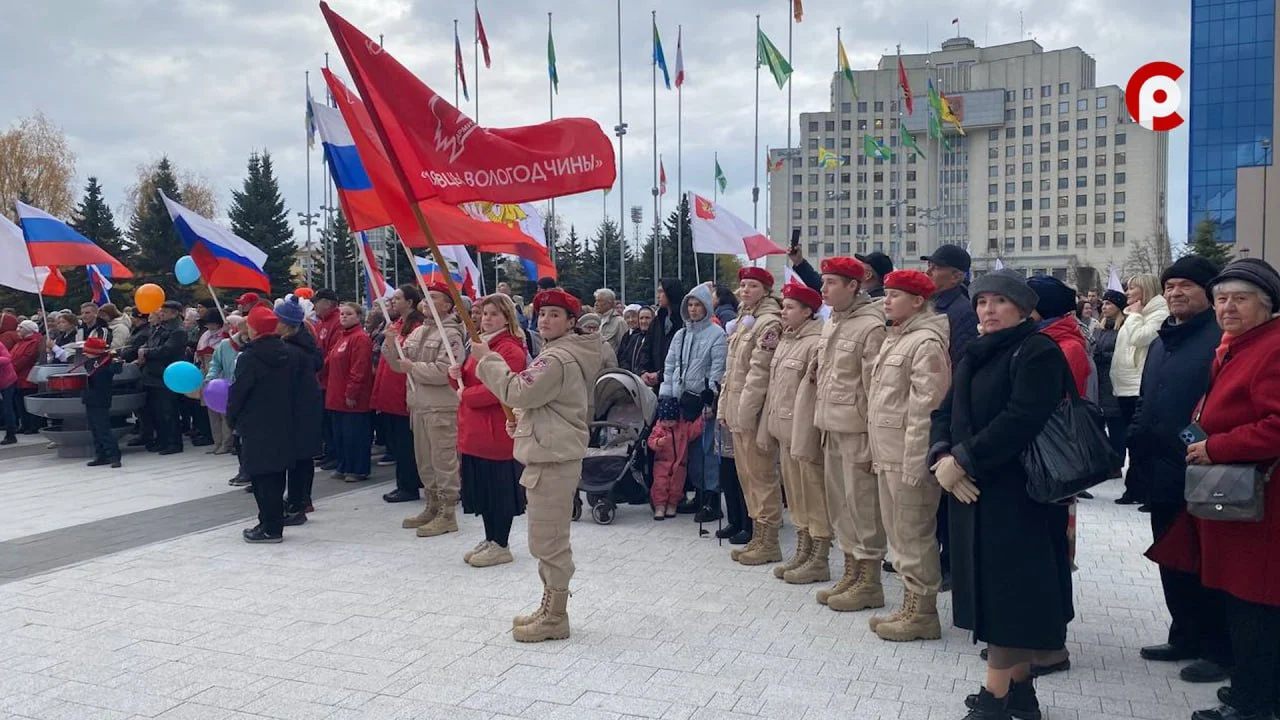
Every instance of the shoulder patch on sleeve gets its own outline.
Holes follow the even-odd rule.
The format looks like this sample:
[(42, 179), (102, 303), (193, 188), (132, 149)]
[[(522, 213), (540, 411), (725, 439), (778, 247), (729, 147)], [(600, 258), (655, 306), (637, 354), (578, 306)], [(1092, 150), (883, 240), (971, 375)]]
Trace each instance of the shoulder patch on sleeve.
[(780, 340), (781, 334), (777, 328), (770, 328), (764, 332), (759, 341), (759, 344), (761, 348), (771, 351), (775, 350)]

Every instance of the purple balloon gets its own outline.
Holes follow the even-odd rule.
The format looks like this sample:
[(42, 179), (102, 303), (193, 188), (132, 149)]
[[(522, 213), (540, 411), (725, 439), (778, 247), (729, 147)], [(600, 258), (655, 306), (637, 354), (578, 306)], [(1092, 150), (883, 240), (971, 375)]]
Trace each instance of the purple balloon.
[(230, 383), (221, 378), (210, 381), (203, 391), (203, 399), (206, 406), (216, 412), (222, 414), (226, 413), (228, 404)]

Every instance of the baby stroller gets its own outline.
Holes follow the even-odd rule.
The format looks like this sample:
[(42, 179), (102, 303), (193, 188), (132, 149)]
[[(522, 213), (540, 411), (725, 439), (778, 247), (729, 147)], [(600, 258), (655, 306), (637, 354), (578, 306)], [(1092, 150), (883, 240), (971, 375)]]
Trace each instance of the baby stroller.
[(607, 525), (613, 521), (617, 507), (622, 504), (645, 505), (649, 504), (649, 490), (645, 480), (648, 460), (647, 439), (656, 413), (657, 399), (654, 393), (637, 375), (622, 369), (610, 369), (601, 374), (595, 384), (593, 394), (595, 421), (591, 423), (588, 448), (584, 457), (579, 492), (575, 497), (572, 520), (579, 520), (582, 513), (582, 493), (586, 494), (592, 517), (598, 524)]

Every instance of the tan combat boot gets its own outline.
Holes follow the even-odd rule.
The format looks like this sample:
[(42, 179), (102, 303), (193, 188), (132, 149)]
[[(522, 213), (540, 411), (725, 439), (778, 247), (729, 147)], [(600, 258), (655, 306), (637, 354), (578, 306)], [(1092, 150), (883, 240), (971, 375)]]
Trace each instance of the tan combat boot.
[(919, 595), (908, 591), (901, 615), (894, 621), (881, 623), (874, 632), (883, 640), (897, 642), (907, 642), (917, 640), (933, 640), (941, 638), (941, 628), (937, 608), (937, 595)]
[(422, 510), (419, 514), (412, 517), (406, 518), (402, 521), (402, 528), (407, 529), (414, 529), (419, 528), (428, 524), (435, 518), (439, 510), (437, 501), (434, 495), (427, 493), (425, 500), (425, 504)]
[(902, 605), (896, 609), (889, 615), (875, 615), (868, 619), (868, 624), (869, 628), (872, 632), (876, 632), (878, 627), (883, 624), (896, 621), (901, 619), (906, 611), (910, 600), (911, 590), (904, 588), (904, 596)]
[(813, 538), (809, 556), (804, 564), (785, 573), (784, 580), (789, 584), (809, 584), (830, 581), (829, 553), (831, 545), (831, 538)]
[(738, 558), (739, 563), (748, 566), (755, 566), (782, 561), (782, 554), (778, 537), (780, 526), (772, 525), (766, 525), (757, 523), (756, 536), (760, 538), (760, 542), (754, 550), (740, 554)]
[(416, 532), (418, 537), (432, 537), (459, 531), (456, 519), (456, 505), (441, 505), (437, 514), (429, 523), (418, 528)]
[(566, 589), (547, 589), (549, 602), (544, 612), (532, 622), (513, 628), (513, 639), (518, 642), (529, 643), (567, 639), (570, 635), (570, 626), (567, 614), (567, 603), (570, 592)]
[(808, 531), (803, 529), (798, 531), (797, 536), (797, 544), (795, 553), (785, 564), (773, 567), (773, 573), (776, 578), (782, 579), (787, 571), (793, 570), (800, 567), (808, 560), (809, 556), (812, 552), (813, 544), (812, 538)]
[(819, 604), (826, 605), (830, 597), (843, 593), (857, 580), (857, 563), (853, 556), (848, 554), (844, 554), (844, 573), (842, 577), (833, 587), (820, 590), (816, 593), (816, 598)]
[(544, 591), (539, 607), (529, 614), (517, 616), (512, 620), (513, 629), (531, 624), (540, 618), (546, 611), (550, 602), (551, 589), (544, 587)]
[(739, 548), (731, 550), (731, 559), (735, 561), (739, 561), (740, 557), (747, 552), (754, 551), (762, 539), (762, 533), (758, 524), (754, 524), (752, 537), (747, 544)]
[(859, 560), (857, 564), (857, 580), (844, 592), (828, 598), (827, 606), (838, 612), (844, 612), (883, 607), (885, 603), (880, 576), (881, 564), (880, 560)]

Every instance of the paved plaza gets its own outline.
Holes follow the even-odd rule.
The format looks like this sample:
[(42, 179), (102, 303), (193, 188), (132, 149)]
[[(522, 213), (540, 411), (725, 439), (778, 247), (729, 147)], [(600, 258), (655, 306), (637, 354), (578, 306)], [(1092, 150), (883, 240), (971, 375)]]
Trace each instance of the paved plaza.
[[(384, 504), (379, 496), (391, 486), (384, 467), (369, 485), (347, 486), (318, 476), (316, 510), (307, 525), (288, 529), (282, 545), (249, 546), (239, 538), (254, 511), (251, 497), (226, 485), (235, 462), (191, 449), (179, 456), (128, 455), (122, 471), (89, 472), (81, 461), (59, 460), (28, 446), (0, 458), (0, 719), (68, 720), (394, 719), (399, 718), (598, 720), (626, 718), (835, 720), (889, 718), (940, 720), (961, 717), (963, 695), (976, 690), (985, 672), (968, 634), (949, 627), (949, 598), (943, 596), (943, 640), (898, 645), (880, 641), (866, 629), (868, 613), (836, 614), (813, 601), (815, 586), (787, 586), (764, 568), (742, 568), (687, 518), (655, 524), (643, 507), (622, 508), (611, 527), (584, 520), (572, 528), (577, 572), (569, 608), (574, 635), (568, 641), (519, 646), (510, 637), (510, 617), (536, 606), (541, 590), (519, 517), (512, 534), (516, 563), (482, 570), (466, 566), (460, 556), (483, 537), (479, 518), (463, 517), (459, 534), (421, 540), (398, 525), (414, 506)], [(1213, 686), (1192, 686), (1177, 680), (1177, 666), (1139, 660), (1137, 647), (1163, 640), (1167, 622), (1155, 567), (1140, 556), (1150, 539), (1146, 516), (1112, 503), (1121, 488), (1113, 481), (1080, 506), (1076, 618), (1069, 630), (1073, 670), (1037, 682), (1050, 720), (1180, 719), (1212, 703)], [(901, 584), (887, 580), (889, 603), (901, 600)]]

